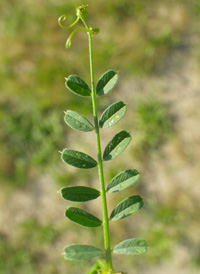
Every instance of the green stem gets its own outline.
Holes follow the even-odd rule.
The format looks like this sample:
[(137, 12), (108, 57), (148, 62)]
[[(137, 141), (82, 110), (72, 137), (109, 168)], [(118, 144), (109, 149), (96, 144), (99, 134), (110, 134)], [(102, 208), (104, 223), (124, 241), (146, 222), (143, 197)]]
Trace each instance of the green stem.
[(109, 223), (107, 207), (106, 195), (104, 179), (103, 168), (101, 152), (100, 136), (99, 131), (98, 118), (97, 113), (96, 94), (94, 86), (94, 76), (93, 69), (92, 48), (92, 36), (90, 32), (89, 35), (89, 39), (90, 49), (89, 47), (90, 55), (90, 63), (91, 77), (92, 93), (92, 97), (93, 111), (95, 127), (96, 139), (97, 148), (98, 166), (99, 176), (101, 188), (102, 205), (103, 213), (103, 217), (104, 237), (104, 244), (106, 252), (106, 258), (108, 269), (112, 269), (112, 261), (110, 243), (109, 227)]
[(101, 153), (101, 147), (100, 138), (99, 127), (97, 111), (97, 104), (95, 87), (94, 78), (93, 54), (92, 37), (92, 29), (90, 29), (86, 22), (81, 18), (84, 24), (89, 31), (88, 30), (89, 44), (89, 51), (90, 69), (91, 85), (91, 89), (92, 93), (91, 94), (92, 100), (93, 112), (95, 128), (96, 142), (97, 148), (98, 170), (101, 189), (102, 206), (103, 212), (103, 224), (104, 240), (104, 244), (106, 255), (107, 271), (111, 270), (113, 274), (114, 272), (112, 264), (112, 259), (110, 241), (109, 222), (107, 206), (106, 193), (104, 180), (103, 165), (103, 161)]

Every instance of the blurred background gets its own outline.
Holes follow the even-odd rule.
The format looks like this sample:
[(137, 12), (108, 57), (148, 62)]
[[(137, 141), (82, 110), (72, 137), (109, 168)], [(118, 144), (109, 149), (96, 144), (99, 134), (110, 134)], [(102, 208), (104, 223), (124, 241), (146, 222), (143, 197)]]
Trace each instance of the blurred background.
[[(111, 224), (112, 242), (113, 246), (125, 239), (134, 237), (146, 239), (148, 246), (148, 253), (138, 257), (114, 255), (116, 270), (126, 271), (130, 274), (155, 274), (159, 273), (182, 274), (200, 273), (200, 189), (199, 185), (200, 171), (200, 123), (200, 0), (124, 0), (96, 1), (88, 0), (89, 24), (93, 27), (100, 27), (100, 33), (94, 37), (94, 56), (96, 81), (108, 69), (119, 70), (119, 83), (109, 95), (98, 99), (99, 114), (110, 104), (118, 100), (122, 100), (127, 103), (128, 111), (125, 118), (115, 126), (101, 132), (103, 149), (114, 134), (121, 130), (128, 130), (133, 138), (132, 142), (118, 159), (105, 163), (105, 178), (107, 183), (118, 173), (125, 169), (134, 168), (141, 172), (140, 184), (121, 193), (109, 195), (109, 213), (120, 200), (131, 194), (139, 194), (144, 198), (145, 206), (142, 210), (131, 217)], [(82, 151), (96, 158), (94, 133), (78, 133), (68, 128), (63, 119), (66, 109), (78, 111), (91, 120), (91, 100), (78, 97), (67, 91), (64, 85), (64, 78), (71, 74), (76, 74), (89, 82), (88, 42), (84, 32), (79, 32), (72, 38), (72, 46), (70, 50), (65, 50), (65, 42), (71, 30), (62, 30), (57, 23), (58, 16), (67, 14), (68, 22), (74, 22), (76, 6), (86, 3), (78, 0), (0, 0), (0, 81), (1, 85), (0, 100), (0, 229), (0, 274), (81, 274), (85, 273), (96, 260), (81, 263), (65, 262), (61, 254), (64, 246), (72, 243), (91, 244), (102, 247), (102, 228), (92, 229), (81, 227), (71, 222), (64, 217), (65, 208), (72, 204), (62, 200), (57, 192), (61, 187), (69, 185), (88, 185), (98, 188), (97, 170), (79, 170), (61, 163), (59, 151), (66, 147)], [(101, 218), (101, 200), (85, 203), (82, 207)]]

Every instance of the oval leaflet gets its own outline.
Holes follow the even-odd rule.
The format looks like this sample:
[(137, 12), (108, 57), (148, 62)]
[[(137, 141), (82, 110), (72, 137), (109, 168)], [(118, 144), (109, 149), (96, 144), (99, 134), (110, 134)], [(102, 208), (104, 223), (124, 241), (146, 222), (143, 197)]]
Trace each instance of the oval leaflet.
[(132, 138), (131, 137), (129, 133), (125, 131), (121, 131), (113, 137), (113, 139), (109, 142), (104, 151), (103, 155), (103, 159), (106, 161), (110, 160), (115, 158), (123, 152), (130, 142)]
[(98, 248), (89, 245), (85, 245), (73, 244), (75, 245), (70, 245), (65, 247), (64, 250), (64, 258), (67, 260), (73, 260), (77, 261), (88, 260), (94, 257), (98, 256), (102, 254), (102, 250)]
[(78, 76), (74, 75), (70, 75), (67, 79), (66, 77), (66, 86), (69, 90), (73, 92), (77, 95), (84, 96), (89, 96), (91, 95), (91, 91), (90, 89), (83, 79), (82, 79)]
[(64, 119), (67, 125), (71, 127), (72, 129), (81, 131), (85, 132), (89, 132), (93, 130), (94, 128), (94, 127), (85, 117), (78, 113), (74, 111), (69, 110), (64, 114), (66, 114)]
[(127, 108), (125, 104), (121, 101), (117, 102), (116, 102), (109, 106), (103, 113), (100, 118), (99, 123), (100, 127), (102, 128), (106, 128), (110, 127), (115, 124), (123, 118), (127, 110)]
[(97, 227), (102, 225), (102, 221), (93, 215), (81, 209), (74, 207), (68, 207), (65, 212), (65, 216), (70, 219), (70, 220), (83, 226), (90, 227)]
[(143, 200), (139, 195), (135, 195), (125, 199), (118, 204), (112, 212), (110, 216), (110, 219), (113, 221), (123, 219), (131, 215), (141, 209), (143, 206), (144, 205)]
[(140, 177), (140, 173), (136, 170), (134, 169), (130, 169), (128, 170), (127, 170), (118, 174), (112, 179), (108, 185), (107, 190), (109, 193), (113, 193), (118, 192), (125, 189), (126, 188), (134, 184), (138, 181)]
[(117, 254), (134, 255), (140, 255), (146, 253), (147, 249), (147, 245), (145, 240), (144, 240), (133, 238), (134, 239), (129, 239), (124, 241), (120, 243), (114, 247), (113, 252)]
[(63, 199), (70, 201), (77, 202), (84, 202), (89, 201), (95, 199), (100, 196), (100, 192), (97, 190), (96, 189), (84, 186), (67, 186), (69, 187), (65, 187), (61, 188), (60, 192)]
[(113, 71), (114, 70), (109, 70), (102, 75), (97, 83), (96, 89), (96, 93), (100, 96), (107, 94), (107, 93), (113, 89), (116, 84), (118, 80), (118, 76), (117, 72)]
[(66, 148), (66, 149), (63, 150), (61, 154), (61, 157), (64, 162), (77, 168), (86, 169), (93, 168), (97, 166), (97, 163), (93, 158), (86, 154), (82, 152), (77, 151)]

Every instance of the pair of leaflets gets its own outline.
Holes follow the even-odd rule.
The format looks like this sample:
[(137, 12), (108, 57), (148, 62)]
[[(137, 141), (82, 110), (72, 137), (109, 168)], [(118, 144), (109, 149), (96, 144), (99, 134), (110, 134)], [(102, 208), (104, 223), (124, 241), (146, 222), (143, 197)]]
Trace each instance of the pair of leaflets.
[[(65, 259), (69, 260), (82, 261), (91, 259), (95, 257), (103, 254), (104, 252), (100, 249), (90, 245), (85, 245), (73, 244), (75, 245), (70, 245), (65, 247), (64, 251), (64, 255)], [(144, 240), (138, 239), (132, 238), (134, 239), (128, 239), (124, 241), (123, 241), (114, 247), (113, 252), (114, 253), (118, 254), (133, 255), (139, 255), (145, 253), (147, 248), (146, 246), (146, 242)]]
[[(81, 152), (67, 148), (61, 152), (61, 157), (64, 162), (77, 168), (86, 169), (88, 169), (93, 168), (97, 166), (97, 162), (90, 156), (82, 152)], [(114, 159), (122, 153), (131, 141), (131, 137), (129, 133), (125, 131), (121, 131), (113, 137), (113, 139), (109, 142), (104, 151), (103, 156), (103, 160), (106, 161)]]
[[(118, 101), (109, 106), (103, 113), (99, 121), (99, 126), (102, 128), (107, 128), (112, 126), (122, 119), (126, 113), (127, 109), (126, 105), (122, 101)], [(94, 130), (94, 127), (90, 121), (82, 115), (74, 111), (70, 110), (69, 110), (65, 113), (65, 117), (64, 119), (68, 126), (70, 126), (72, 129), (80, 131), (89, 132)]]
[[(105, 95), (111, 91), (114, 87), (116, 84), (118, 80), (118, 76), (117, 72), (113, 71), (114, 70), (109, 70), (102, 75), (97, 83), (96, 88), (96, 94), (99, 96)], [(65, 84), (68, 89), (77, 95), (82, 96), (89, 96), (91, 95), (91, 91), (89, 87), (85, 81), (78, 76), (76, 75), (70, 75), (66, 80)]]

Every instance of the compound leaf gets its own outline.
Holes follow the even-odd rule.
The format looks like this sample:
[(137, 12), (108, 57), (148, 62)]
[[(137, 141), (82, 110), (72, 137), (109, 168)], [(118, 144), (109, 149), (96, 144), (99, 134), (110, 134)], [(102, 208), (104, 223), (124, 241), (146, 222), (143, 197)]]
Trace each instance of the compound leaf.
[(109, 142), (104, 151), (103, 155), (103, 159), (106, 161), (110, 160), (115, 158), (123, 152), (130, 142), (132, 138), (131, 137), (129, 133), (125, 131), (121, 131), (113, 137), (113, 139)]
[(97, 94), (100, 96), (107, 94), (110, 90), (111, 91), (116, 84), (118, 80), (118, 76), (117, 72), (113, 71), (114, 70), (109, 70), (102, 75), (97, 83), (96, 90)]
[(64, 114), (66, 114), (64, 119), (67, 125), (71, 127), (72, 129), (80, 131), (88, 132), (93, 130), (94, 128), (94, 127), (85, 117), (78, 113), (74, 111), (69, 110)]
[(84, 153), (77, 151), (66, 148), (66, 149), (63, 150), (61, 154), (61, 158), (64, 162), (77, 168), (86, 169), (93, 168), (97, 166), (97, 162), (91, 157), (88, 155)]
[(71, 75), (67, 78), (66, 79), (66, 83), (65, 83), (67, 88), (71, 91), (78, 95), (83, 96), (89, 96), (91, 95), (91, 91), (87, 84), (86, 84), (84, 80), (79, 77), (75, 75)]
[(143, 207), (144, 203), (143, 204), (143, 200), (139, 195), (135, 195), (128, 198), (127, 198), (119, 203), (112, 212), (110, 216), (111, 221), (123, 219), (127, 217), (136, 212)]
[(65, 212), (65, 216), (70, 219), (70, 220), (83, 226), (90, 227), (97, 227), (102, 225), (102, 221), (93, 215), (81, 209), (74, 207), (68, 207)]
[(63, 187), (60, 191), (62, 198), (69, 201), (78, 202), (84, 202), (89, 201), (95, 199), (100, 196), (100, 192), (97, 190), (93, 188), (82, 186), (70, 186), (66, 187)]
[(67, 260), (73, 260), (77, 261), (88, 260), (92, 258), (100, 255), (103, 253), (102, 250), (95, 247), (88, 245), (84, 245), (74, 244), (72, 245), (66, 246), (64, 249), (64, 258)]
[(140, 175), (137, 170), (133, 169), (129, 169), (129, 170), (124, 171), (118, 174), (112, 179), (108, 185), (107, 190), (110, 193), (118, 192), (125, 189), (126, 188), (132, 185), (137, 182), (140, 177)]
[(123, 254), (138, 255), (146, 253), (147, 249), (147, 245), (145, 240), (135, 239), (129, 239), (124, 241), (120, 243), (114, 247), (113, 252), (117, 254)]
[(106, 128), (110, 127), (115, 124), (122, 119), (125, 114), (127, 110), (127, 108), (125, 104), (121, 101), (117, 102), (116, 102), (111, 105), (105, 110), (100, 118), (99, 124), (101, 128)]

